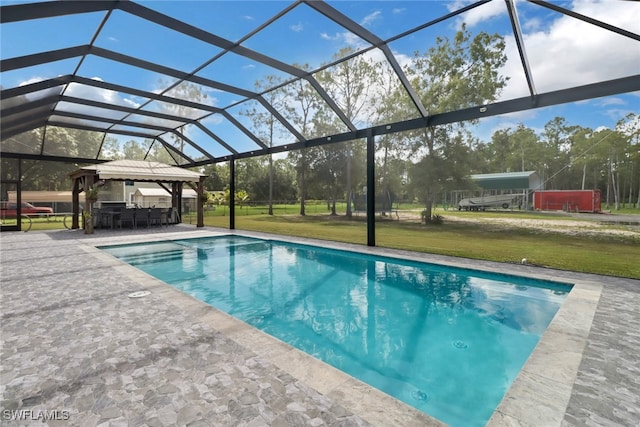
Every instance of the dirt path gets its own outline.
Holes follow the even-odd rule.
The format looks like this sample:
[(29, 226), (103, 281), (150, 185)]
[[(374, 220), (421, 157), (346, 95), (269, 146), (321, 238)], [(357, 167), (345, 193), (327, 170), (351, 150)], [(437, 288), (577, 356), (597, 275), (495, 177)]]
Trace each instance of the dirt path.
[[(478, 216), (460, 216), (448, 215), (444, 212), (445, 222), (458, 222), (488, 225), (492, 227), (505, 230), (519, 228), (533, 229), (541, 232), (558, 233), (569, 235), (582, 235), (631, 238), (640, 242), (640, 226), (636, 225), (640, 220), (640, 215), (637, 219), (638, 222), (633, 222), (634, 225), (627, 225), (623, 222), (613, 224), (613, 217), (604, 217), (598, 220), (590, 219), (542, 219), (512, 218), (490, 218)], [(410, 211), (399, 212), (400, 221), (409, 221), (420, 222), (420, 217), (418, 213)]]

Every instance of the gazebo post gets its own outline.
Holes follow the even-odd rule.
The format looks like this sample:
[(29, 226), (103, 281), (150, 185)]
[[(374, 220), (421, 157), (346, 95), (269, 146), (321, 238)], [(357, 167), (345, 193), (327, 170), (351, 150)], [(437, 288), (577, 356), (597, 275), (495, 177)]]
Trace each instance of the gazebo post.
[(181, 182), (176, 182), (176, 204), (178, 211), (179, 216), (180, 218), (180, 222), (182, 222), (182, 214), (183, 216), (182, 207), (182, 199), (183, 183)]
[(79, 229), (79, 215), (80, 211), (79, 206), (79, 178), (73, 178), (72, 197), (72, 213), (73, 211), (72, 220), (72, 229)]
[(93, 174), (88, 174), (84, 176), (83, 190), (85, 197), (85, 203), (83, 215), (83, 228), (87, 234), (93, 234), (94, 230), (93, 225), (94, 218), (93, 217), (94, 212), (93, 207), (93, 202), (96, 200), (89, 199), (87, 191), (96, 183), (97, 179), (97, 175)]
[(177, 218), (180, 218), (180, 223), (181, 221), (181, 213), (179, 208), (178, 197), (178, 183), (174, 181), (174, 182), (171, 183), (171, 203), (172, 209), (174, 209), (177, 214)]

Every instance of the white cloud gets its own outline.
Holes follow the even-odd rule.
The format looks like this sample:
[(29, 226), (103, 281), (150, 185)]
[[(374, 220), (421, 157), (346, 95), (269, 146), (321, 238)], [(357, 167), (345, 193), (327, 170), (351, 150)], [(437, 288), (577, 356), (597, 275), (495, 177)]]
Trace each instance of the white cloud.
[(346, 32), (348, 33), (343, 33), (343, 37), (345, 41), (346, 44), (355, 48), (355, 49), (359, 49), (369, 46), (364, 41), (354, 34), (352, 33)]
[(353, 47), (355, 50), (359, 50), (368, 46), (364, 41), (354, 34), (349, 32), (336, 32), (333, 36), (323, 31), (320, 35), (321, 38), (327, 41), (336, 42), (343, 42), (345, 45)]
[(222, 116), (218, 114), (214, 114), (210, 116), (209, 116), (201, 121), (202, 124), (206, 126), (214, 126), (222, 124), (226, 122), (226, 119)]
[[(543, 8), (528, 4), (529, 11), (536, 10), (556, 19), (549, 21), (542, 21), (538, 15), (519, 13), (525, 44), (525, 48), (536, 91), (541, 93), (623, 77), (636, 74), (640, 68), (640, 48), (637, 41), (631, 39), (563, 14), (552, 12)], [(635, 33), (640, 33), (640, 2), (589, 0), (574, 0), (571, 4), (564, 7), (584, 15)], [(502, 71), (510, 80), (501, 99), (510, 99), (529, 95), (528, 88), (514, 36), (509, 32), (506, 37), (508, 61)], [(507, 10), (502, 1), (488, 3), (475, 8), (459, 17), (457, 24), (464, 22), (471, 28), (502, 14), (506, 14)], [(457, 10), (469, 4), (469, 0), (458, 0), (448, 3), (448, 10)], [(521, 13), (521, 1), (517, 0), (516, 6)]]
[(543, 22), (540, 19), (536, 18), (530, 18), (532, 19), (528, 19), (523, 23), (522, 24), (522, 30), (530, 32), (537, 31), (543, 26)]
[(521, 124), (525, 124), (539, 134), (543, 129), (534, 127), (531, 122), (539, 117), (539, 110), (524, 110), (526, 111), (515, 112), (503, 115), (481, 119), (474, 129), (474, 135), (484, 142), (489, 142), (495, 132), (507, 129), (515, 130)]
[[(640, 68), (640, 49), (636, 41), (565, 15), (558, 15), (557, 19), (551, 22), (546, 31), (524, 32), (525, 48), (537, 92), (541, 93), (623, 77), (636, 74)], [(575, 7), (580, 6), (581, 13), (605, 22), (611, 22), (622, 28), (635, 28), (637, 33), (640, 28), (640, 5), (629, 2), (598, 2), (581, 0), (575, 3)], [(502, 74), (511, 77), (510, 85), (505, 91), (503, 99), (528, 95), (522, 66), (513, 36), (506, 36), (508, 60)]]
[[(469, 28), (471, 28), (485, 21), (506, 13), (507, 11), (504, 1), (491, 1), (493, 2), (486, 3), (478, 7), (476, 7), (465, 13), (459, 16), (456, 22), (458, 28), (463, 22), (466, 23)], [(451, 11), (455, 11), (465, 6), (470, 2), (456, 1), (448, 4), (448, 9)]]
[(336, 33), (336, 34), (332, 36), (325, 32), (322, 32), (320, 35), (321, 38), (325, 40), (332, 41), (338, 40), (342, 38), (343, 37), (342, 33)]
[(596, 102), (600, 105), (602, 106), (619, 105), (626, 105), (627, 103), (622, 99), (618, 97), (609, 97), (611, 98), (606, 98)]
[(382, 15), (381, 11), (374, 11), (361, 20), (360, 25), (364, 26), (365, 27), (372, 25), (376, 20), (382, 19)]
[(125, 104), (132, 108), (136, 108), (140, 107), (141, 104), (133, 100), (128, 98), (124, 98), (123, 100)]
[[(79, 98), (89, 99), (117, 105), (125, 105), (118, 92), (106, 89), (74, 83), (71, 83), (66, 92), (67, 95)], [(93, 77), (92, 80), (103, 82), (103, 80), (97, 77)]]
[(610, 121), (616, 122), (625, 117), (630, 113), (635, 112), (637, 113), (637, 110), (626, 108), (608, 108), (603, 111), (603, 115), (612, 120)]
[(296, 32), (300, 32), (303, 31), (304, 27), (305, 26), (301, 23), (297, 23), (299, 24), (292, 25), (289, 27), (292, 31)]
[(39, 82), (45, 80), (44, 78), (40, 77), (34, 77), (27, 80), (22, 81), (17, 85), (20, 87)]
[(640, 32), (640, 6), (639, 2), (627, 1), (595, 0), (574, 0), (572, 10), (583, 15), (594, 18), (600, 21), (623, 28), (636, 34)]

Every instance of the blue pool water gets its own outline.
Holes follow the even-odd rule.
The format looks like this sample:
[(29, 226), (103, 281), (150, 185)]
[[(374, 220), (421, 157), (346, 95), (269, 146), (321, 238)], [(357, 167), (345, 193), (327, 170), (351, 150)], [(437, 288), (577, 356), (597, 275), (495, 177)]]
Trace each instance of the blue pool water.
[(452, 426), (478, 426), (486, 424), (570, 290), (570, 285), (373, 256), (309, 246), (231, 236), (103, 247), (109, 253), (175, 287), (300, 349)]

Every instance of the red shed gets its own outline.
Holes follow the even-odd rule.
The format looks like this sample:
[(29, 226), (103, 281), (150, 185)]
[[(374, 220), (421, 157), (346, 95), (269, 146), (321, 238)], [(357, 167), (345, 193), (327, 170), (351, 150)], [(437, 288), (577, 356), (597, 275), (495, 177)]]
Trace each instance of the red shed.
[(597, 213), (601, 211), (601, 193), (599, 189), (593, 190), (543, 190), (534, 192), (534, 208), (537, 210), (560, 210), (568, 212), (586, 212)]

